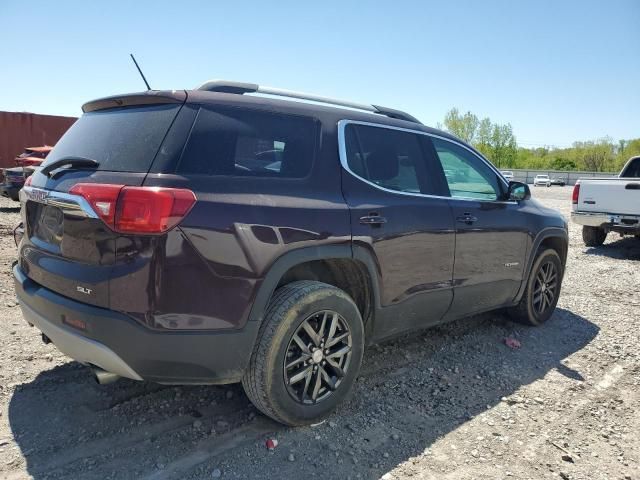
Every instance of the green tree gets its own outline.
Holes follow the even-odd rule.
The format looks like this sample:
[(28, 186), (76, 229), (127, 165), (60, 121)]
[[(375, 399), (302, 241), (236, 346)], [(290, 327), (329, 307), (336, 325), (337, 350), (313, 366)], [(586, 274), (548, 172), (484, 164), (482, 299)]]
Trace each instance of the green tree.
[(444, 125), (449, 132), (471, 144), (491, 160), (499, 167), (514, 167), (516, 163), (517, 151), (517, 145), (511, 124), (493, 124), (490, 119), (485, 117), (481, 120), (469, 111), (462, 115), (457, 108), (452, 108), (446, 115), (444, 119)]
[(444, 128), (453, 134), (468, 142), (500, 168), (542, 169), (549, 170), (578, 170), (619, 172), (629, 158), (640, 155), (640, 138), (632, 139), (622, 139), (615, 142), (611, 138), (606, 137), (596, 140), (574, 142), (570, 148), (547, 147), (549, 146), (530, 148), (518, 147), (512, 127), (509, 123), (503, 125), (494, 123), (487, 117), (480, 119), (470, 111), (462, 115), (457, 108), (453, 108), (445, 115)]
[(479, 123), (475, 140), (474, 146), (483, 154), (488, 157), (491, 155), (492, 129), (493, 128), (491, 122), (489, 118), (485, 117)]
[(572, 160), (558, 156), (554, 157), (549, 163), (550, 169), (555, 170), (576, 170), (577, 166), (575, 162)]
[(605, 171), (607, 166), (610, 168), (614, 168), (614, 145), (610, 138), (603, 138), (596, 141), (578, 142), (574, 142), (573, 146), (578, 156), (578, 161), (582, 164), (581, 167), (588, 171), (594, 171), (598, 172)]
[(513, 133), (512, 126), (509, 124), (502, 125), (498, 124), (494, 124), (492, 129), (490, 149), (491, 151), (490, 159), (499, 167), (507, 167), (512, 168), (515, 164), (517, 153), (517, 146), (515, 137)]
[(447, 130), (448, 131), (469, 143), (473, 143), (479, 123), (478, 117), (468, 111), (463, 115), (459, 112), (457, 108), (453, 108), (445, 115), (444, 124)]

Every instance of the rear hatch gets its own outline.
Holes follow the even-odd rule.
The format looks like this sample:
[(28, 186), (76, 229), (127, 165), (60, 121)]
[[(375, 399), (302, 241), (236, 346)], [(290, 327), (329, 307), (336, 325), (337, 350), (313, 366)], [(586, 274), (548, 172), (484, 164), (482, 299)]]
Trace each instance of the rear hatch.
[[(111, 205), (99, 196), (114, 190), (115, 199), (124, 186), (135, 187), (142, 185), (156, 158), (186, 98), (186, 92), (176, 92), (156, 92), (111, 98), (89, 103), (82, 108), (86, 112), (65, 134), (48, 156), (41, 169), (32, 176), (21, 194), (22, 212), (25, 234), (20, 245), (19, 263), (25, 274), (39, 284), (62, 295), (96, 306), (109, 308), (109, 282), (115, 262), (117, 239), (123, 235), (113, 230), (115, 203)], [(76, 184), (90, 184), (82, 189)]]
[(640, 178), (636, 179), (632, 178), (612, 178), (610, 179), (589, 179), (581, 181), (578, 200), (578, 204), (576, 210), (584, 212), (593, 212), (626, 215), (640, 215)]

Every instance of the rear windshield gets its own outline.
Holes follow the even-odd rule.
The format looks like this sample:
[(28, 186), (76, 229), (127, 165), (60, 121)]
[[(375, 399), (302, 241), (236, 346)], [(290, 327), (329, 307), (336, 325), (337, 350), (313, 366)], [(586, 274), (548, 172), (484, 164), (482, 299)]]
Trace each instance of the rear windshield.
[(640, 156), (630, 161), (625, 169), (621, 172), (621, 177), (640, 178)]
[(43, 166), (67, 156), (83, 157), (99, 162), (98, 170), (125, 172), (148, 172), (162, 141), (181, 105), (157, 105), (104, 110), (86, 113), (66, 132), (48, 156)]
[(253, 177), (302, 178), (309, 174), (314, 156), (317, 134), (317, 124), (313, 118), (238, 108), (212, 107), (207, 106), (200, 109), (187, 142), (177, 170), (181, 174), (242, 176)]

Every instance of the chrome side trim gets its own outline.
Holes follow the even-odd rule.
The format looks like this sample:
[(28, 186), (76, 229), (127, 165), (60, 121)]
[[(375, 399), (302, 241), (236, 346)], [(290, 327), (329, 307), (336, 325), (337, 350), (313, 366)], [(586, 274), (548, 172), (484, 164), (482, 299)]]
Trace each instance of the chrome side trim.
[(27, 201), (31, 201), (60, 208), (64, 213), (80, 217), (91, 218), (99, 218), (86, 199), (77, 195), (38, 188), (30, 186), (24, 186), (20, 192), (20, 200), (23, 205)]
[(375, 113), (377, 109), (372, 105), (359, 103), (307, 93), (243, 82), (237, 82), (218, 79), (213, 79), (207, 81), (198, 87), (197, 90), (206, 91), (211, 91), (251, 93), (258, 93), (267, 95), (280, 96), (339, 106), (362, 110)]
[(333, 105), (375, 113), (402, 120), (421, 124), (421, 122), (411, 115), (402, 111), (378, 105), (370, 104), (364, 104), (296, 91), (272, 87), (264, 86), (252, 83), (222, 80), (209, 80), (197, 88), (197, 90), (215, 92), (238, 94), (252, 93), (298, 99), (318, 103)]
[(505, 200), (488, 200), (466, 197), (462, 197), (442, 196), (418, 193), (405, 192), (385, 188), (361, 177), (351, 170), (348, 164), (347, 159), (345, 135), (345, 130), (347, 125), (352, 124), (382, 128), (416, 134), (437, 138), (457, 145), (465, 149), (471, 153), (490, 168), (497, 174), (497, 179), (508, 189), (508, 184), (497, 169), (492, 164), (465, 145), (464, 144), (445, 137), (419, 130), (405, 128), (369, 122), (350, 120), (345, 119), (338, 122), (338, 132), (339, 154), (341, 165), (346, 171), (359, 180), (385, 192), (401, 195), (452, 200), (456, 200), (505, 204), (517, 204), (517, 201)]
[(318, 95), (266, 86), (258, 86), (257, 93), (294, 98), (339, 106), (362, 110), (375, 113), (376, 109), (373, 105), (363, 104)]

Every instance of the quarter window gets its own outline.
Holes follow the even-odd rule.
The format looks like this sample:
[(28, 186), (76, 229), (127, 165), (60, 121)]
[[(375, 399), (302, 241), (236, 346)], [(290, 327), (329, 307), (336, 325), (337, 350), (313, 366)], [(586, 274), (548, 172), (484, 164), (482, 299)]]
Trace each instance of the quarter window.
[(345, 128), (345, 143), (348, 167), (356, 175), (376, 185), (386, 189), (410, 193), (428, 193), (426, 165), (425, 159), (418, 135), (382, 127), (376, 127), (353, 124), (348, 124)]
[(483, 200), (496, 200), (502, 195), (497, 175), (491, 168), (466, 149), (449, 141), (433, 138), (432, 141), (443, 169), (449, 188), (451, 196), (455, 198), (467, 198)]
[(278, 114), (253, 110), (221, 107), (214, 109), (201, 107), (184, 150), (177, 173), (186, 174), (242, 176), (259, 177), (300, 178), (309, 175), (316, 146), (317, 128), (316, 122), (311, 118)]

